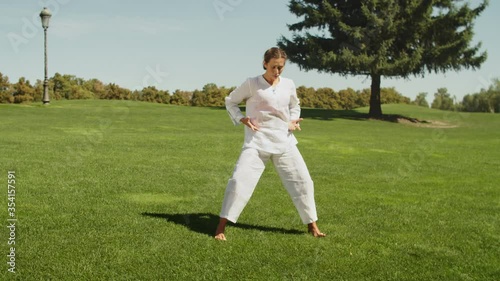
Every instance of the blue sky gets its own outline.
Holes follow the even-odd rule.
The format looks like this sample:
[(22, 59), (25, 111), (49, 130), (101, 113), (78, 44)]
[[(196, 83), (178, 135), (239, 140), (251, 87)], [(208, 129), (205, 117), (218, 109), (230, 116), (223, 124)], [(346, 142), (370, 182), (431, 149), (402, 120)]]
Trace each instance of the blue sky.
[[(238, 86), (248, 77), (263, 73), (261, 64), (264, 51), (275, 45), (280, 35), (291, 36), (286, 25), (297, 22), (297, 18), (288, 11), (287, 0), (129, 0), (39, 0), (0, 0), (0, 72), (8, 76), (11, 82), (16, 82), (21, 75), (33, 82), (43, 78), (43, 32), (38, 14), (45, 5), (53, 12), (48, 32), (49, 54), (49, 77), (55, 73), (70, 74), (87, 79), (96, 78), (106, 83), (114, 83), (130, 89), (140, 89), (146, 86), (152, 86), (169, 91), (201, 89), (206, 83), (215, 83), (220, 86)], [(394, 87), (404, 95), (414, 99), (419, 92), (427, 92), (429, 103), (438, 88), (445, 87), (460, 100), (466, 94), (476, 92), (490, 85), (491, 79), (500, 77), (500, 39), (498, 35), (500, 7), (500, 1), (490, 1), (490, 5), (475, 23), (475, 41), (482, 41), (482, 49), (488, 51), (488, 59), (478, 71), (467, 70), (442, 74), (427, 74), (424, 78), (414, 77), (407, 80), (382, 78), (382, 87)], [(289, 62), (282, 75), (293, 79), (296, 85), (304, 85), (310, 87), (329, 87), (338, 90), (350, 87), (356, 90), (370, 87), (370, 79), (363, 76), (345, 77), (313, 71), (306, 72)], [(473, 5), (480, 0), (470, 0)]]

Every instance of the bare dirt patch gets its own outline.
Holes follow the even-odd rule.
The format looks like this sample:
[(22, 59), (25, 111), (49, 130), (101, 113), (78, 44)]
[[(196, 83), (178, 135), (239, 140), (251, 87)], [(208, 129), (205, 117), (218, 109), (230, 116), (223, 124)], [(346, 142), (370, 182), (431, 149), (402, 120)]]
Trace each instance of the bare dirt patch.
[(437, 128), (454, 128), (458, 127), (457, 125), (453, 125), (445, 122), (432, 120), (415, 120), (417, 121), (410, 120), (403, 118), (399, 118), (396, 123), (399, 123), (406, 124), (418, 127)]
[(450, 128), (455, 128), (459, 126), (451, 124), (442, 121), (430, 120), (420, 120), (415, 118), (407, 117), (399, 115), (384, 115), (384, 116), (377, 118), (369, 118), (375, 120), (386, 121), (403, 124), (417, 127), (434, 128), (441, 128), (445, 129)]

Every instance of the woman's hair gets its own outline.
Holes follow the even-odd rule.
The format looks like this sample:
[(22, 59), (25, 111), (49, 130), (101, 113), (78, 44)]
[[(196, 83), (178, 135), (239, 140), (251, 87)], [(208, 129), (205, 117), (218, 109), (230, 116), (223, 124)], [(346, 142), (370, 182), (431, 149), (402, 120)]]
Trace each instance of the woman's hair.
[[(287, 60), (287, 56), (284, 50), (281, 49), (277, 47), (274, 47), (267, 50), (264, 55), (264, 63), (269, 63), (270, 60), (274, 58), (275, 59), (283, 58), (283, 59)], [(264, 65), (263, 64), (263, 68), (266, 69)]]

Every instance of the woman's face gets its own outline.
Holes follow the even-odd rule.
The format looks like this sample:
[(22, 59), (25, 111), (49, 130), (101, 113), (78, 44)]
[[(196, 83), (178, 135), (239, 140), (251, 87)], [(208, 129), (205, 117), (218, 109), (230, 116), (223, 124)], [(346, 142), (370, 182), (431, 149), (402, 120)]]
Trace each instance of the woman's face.
[(266, 69), (266, 76), (268, 77), (272, 77), (276, 80), (283, 71), (286, 62), (284, 58), (280, 58), (276, 59), (277, 58), (272, 58), (268, 63), (264, 62), (264, 66)]

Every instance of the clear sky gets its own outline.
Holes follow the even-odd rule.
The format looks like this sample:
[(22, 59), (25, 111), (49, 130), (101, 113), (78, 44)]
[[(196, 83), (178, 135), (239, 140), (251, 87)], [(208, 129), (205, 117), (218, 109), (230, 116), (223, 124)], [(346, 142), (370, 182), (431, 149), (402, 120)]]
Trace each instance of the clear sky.
[[(43, 34), (39, 14), (45, 5), (53, 12), (48, 31), (49, 77), (55, 73), (70, 74), (86, 79), (96, 78), (106, 83), (114, 83), (132, 90), (152, 86), (172, 92), (176, 89), (187, 90), (201, 89), (206, 83), (215, 83), (220, 86), (238, 86), (248, 77), (262, 74), (262, 57), (265, 50), (276, 45), (277, 39), (282, 35), (290, 37), (287, 25), (299, 21), (287, 8), (289, 0), (87, 0), (0, 0), (0, 71), (15, 83), (22, 75), (32, 82), (43, 78)], [(396, 79), (383, 78), (381, 87), (394, 87), (404, 95), (414, 99), (419, 92), (427, 92), (429, 103), (438, 88), (445, 87), (460, 100), (466, 94), (476, 92), (490, 85), (491, 79), (500, 77), (500, 35), (500, 1), (492, 0), (475, 25), (475, 42), (481, 41), (483, 50), (488, 51), (488, 59), (478, 71), (466, 70), (441, 74), (427, 74), (424, 78)], [(350, 87), (356, 90), (370, 87), (370, 79), (363, 76), (345, 77), (313, 71), (306, 72), (289, 62), (283, 75), (294, 80), (297, 86), (328, 87), (338, 90)], [(472, 5), (477, 4), (480, 0), (471, 0)]]

